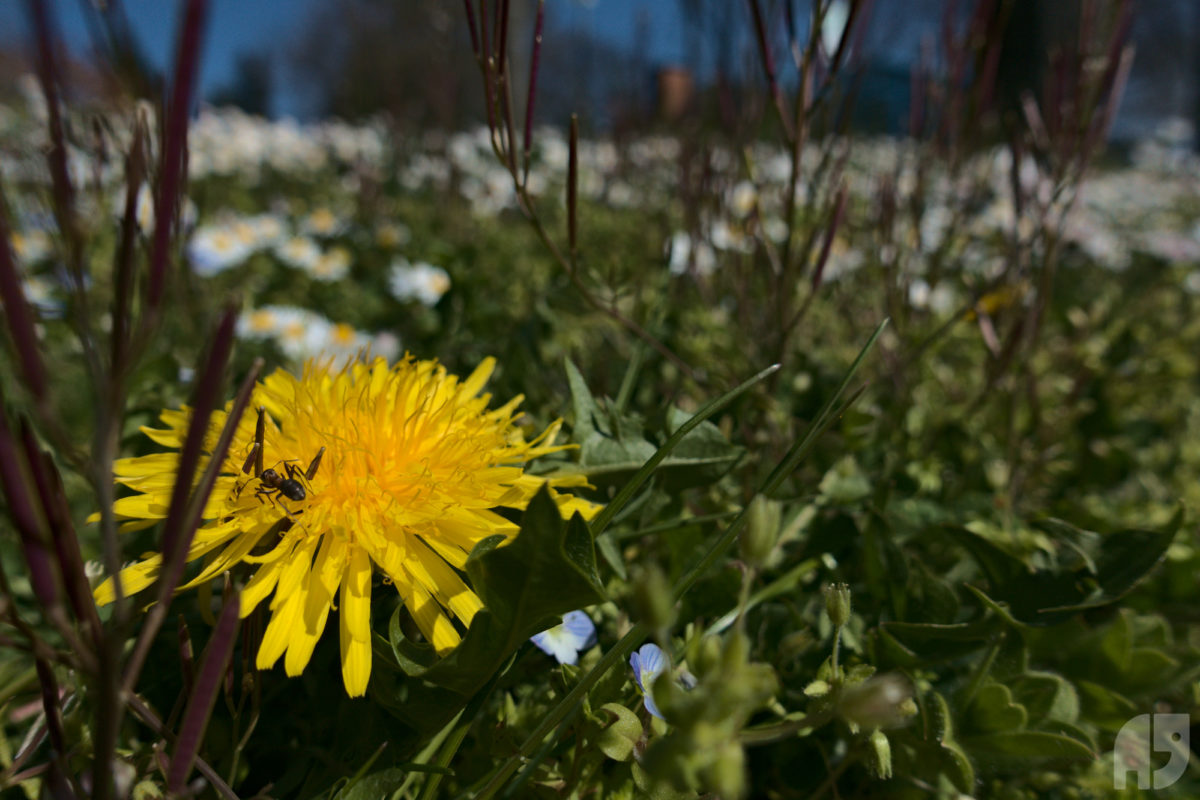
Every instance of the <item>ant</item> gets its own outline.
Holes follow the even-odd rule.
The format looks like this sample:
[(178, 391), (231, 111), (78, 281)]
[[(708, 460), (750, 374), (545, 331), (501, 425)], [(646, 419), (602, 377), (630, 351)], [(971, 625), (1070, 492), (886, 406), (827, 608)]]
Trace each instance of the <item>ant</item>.
[[(306, 490), (298, 477), (303, 476), (305, 483), (309, 482), (315, 476), (326, 448), (321, 448), (303, 473), (293, 465), (296, 459), (282, 461), (286, 475), (282, 476), (275, 468), (264, 469), (265, 407), (259, 406), (255, 437), (252, 448), (241, 469), (244, 474), (250, 474), (252, 466), (260, 483), (254, 494), (261, 504), (263, 496), (274, 505), (281, 506), (290, 519), (294, 517), (281, 498), (286, 498), (293, 501), (301, 501), (307, 498)], [(244, 484), (237, 488), (237, 496), (245, 488)]]

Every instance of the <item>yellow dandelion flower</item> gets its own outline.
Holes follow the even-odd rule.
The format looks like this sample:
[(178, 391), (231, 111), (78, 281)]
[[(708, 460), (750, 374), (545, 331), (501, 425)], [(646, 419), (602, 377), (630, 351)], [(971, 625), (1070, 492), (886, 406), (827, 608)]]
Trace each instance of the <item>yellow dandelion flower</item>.
[[(257, 657), (257, 667), (269, 670), (282, 655), (287, 675), (298, 675), (306, 667), (332, 608), (338, 609), (343, 680), (351, 697), (365, 693), (371, 668), (370, 594), (375, 568), (394, 586), (423, 634), (441, 654), (455, 647), (482, 603), (460, 574), (475, 543), (491, 535), (515, 536), (519, 528), (495, 510), (501, 507), (523, 509), (547, 479), (525, 473), (525, 461), (566, 448), (554, 442), (561, 420), (528, 442), (517, 425), (519, 397), (489, 411), (490, 394), (480, 394), (496, 363), (489, 357), (463, 381), (435, 362), (406, 357), (391, 367), (381, 358), (335, 369), (331, 362), (307, 363), (300, 378), (279, 370), (256, 386), (251, 407), (264, 407), (263, 477), (241, 471), (256, 449), (255, 414), (243, 417), (187, 557), (206, 560), (199, 574), (179, 589), (195, 587), (238, 565), (249, 564), (254, 571), (242, 591), (242, 616), (249, 614), (270, 595), (270, 616)], [(179, 460), (176, 452), (118, 460), (115, 479), (139, 493), (117, 500), (114, 509), (132, 530), (165, 518)], [(142, 429), (154, 442), (179, 449), (186, 435), (189, 414), (186, 409), (161, 413), (166, 429)], [(124, 569), (118, 576), (126, 596), (144, 589), (157, 578), (162, 556), (156, 555)], [(589, 519), (599, 509), (593, 503), (551, 490), (564, 517), (578, 511)], [(213, 415), (205, 451), (211, 453), (230, 407)], [(306, 487), (302, 493), (281, 491), (267, 468)], [(111, 577), (94, 591), (97, 603), (111, 603), (115, 593)], [(582, 486), (583, 477), (549, 478), (550, 487)], [(321, 449), (325, 451), (310, 479), (304, 475)]]

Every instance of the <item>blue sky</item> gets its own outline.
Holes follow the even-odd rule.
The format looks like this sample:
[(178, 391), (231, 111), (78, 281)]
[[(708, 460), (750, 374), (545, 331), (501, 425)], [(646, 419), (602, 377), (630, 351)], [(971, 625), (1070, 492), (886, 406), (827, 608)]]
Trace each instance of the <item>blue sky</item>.
[[(231, 80), (237, 54), (268, 48), (271, 52), (298, 30), (317, 0), (212, 0), (208, 33), (202, 65), (201, 90), (207, 92)], [(125, 0), (125, 10), (145, 53), (157, 68), (164, 69), (173, 54), (178, 12), (183, 3), (162, 0)], [(80, 2), (52, 2), (60, 33), (72, 47), (85, 49), (89, 46), (87, 29)], [(0, 27), (7, 41), (26, 39), (29, 29), (23, 3), (4, 2), (0, 4)]]
[[(211, 0), (210, 20), (201, 74), (201, 91), (208, 93), (232, 80), (238, 54), (265, 51), (278, 60), (286, 44), (296, 35), (320, 0)], [(548, 0), (546, 24), (589, 29), (595, 35), (624, 47), (633, 42), (640, 15), (645, 16), (652, 32), (650, 57), (656, 61), (679, 61), (682, 57), (681, 22), (677, 0)], [(161, 70), (168, 64), (173, 52), (177, 14), (183, 3), (166, 0), (124, 0), (125, 11), (147, 56)], [(56, 12), (59, 31), (74, 48), (88, 48), (87, 27), (79, 1), (49, 2)], [(7, 43), (26, 40), (28, 26), (23, 3), (12, 0), (0, 0), (0, 35)], [(276, 113), (296, 113), (302, 110), (297, 93), (284, 84), (276, 87)], [(452, 4), (457, 16), (462, 16), (461, 3), (442, 0)]]
[[(327, 0), (211, 0), (211, 18), (202, 66), (201, 89), (206, 94), (231, 82), (239, 54), (266, 52), (277, 66), (274, 96), (274, 114), (305, 114), (304, 94), (288, 83), (286, 47), (304, 27), (312, 11)], [(623, 49), (635, 44), (640, 19), (646, 20), (648, 52), (642, 54), (648, 64), (694, 62), (685, 52), (687, 29), (679, 0), (546, 0), (547, 28), (582, 29)], [(903, 72), (924, 37), (937, 34), (937, 21), (947, 0), (904, 0), (904, 7), (877, 2), (874, 17), (886, 17), (868, 26), (864, 50), (875, 60)], [(1183, 47), (1170, 74), (1141, 75), (1138, 68), (1145, 58), (1137, 59), (1123, 108), (1157, 99), (1160, 94), (1146, 89), (1171, 84), (1173, 93), (1188, 100), (1168, 108), (1160, 102), (1141, 112), (1153, 125), (1162, 113), (1193, 114), (1200, 95), (1188, 49)], [(182, 0), (124, 0), (124, 6), (144, 51), (158, 69), (165, 71), (173, 51), (177, 16)], [(90, 0), (45, 0), (57, 13), (57, 23), (65, 38), (77, 51), (87, 52), (88, 37), (82, 9)], [(0, 0), (0, 42), (10, 45), (28, 43), (24, 1)], [(1176, 0), (1163, 6), (1169, 13), (1163, 17), (1173, 26), (1196, 30), (1200, 22), (1197, 0)], [(459, 24), (464, 24), (461, 0), (424, 0), (445, 3)], [(744, 12), (742, 0), (703, 0), (710, 3), (737, 3)], [(1118, 130), (1128, 121), (1124, 112), (1117, 120)], [(1153, 15), (1142, 14), (1134, 22), (1152, 19)]]

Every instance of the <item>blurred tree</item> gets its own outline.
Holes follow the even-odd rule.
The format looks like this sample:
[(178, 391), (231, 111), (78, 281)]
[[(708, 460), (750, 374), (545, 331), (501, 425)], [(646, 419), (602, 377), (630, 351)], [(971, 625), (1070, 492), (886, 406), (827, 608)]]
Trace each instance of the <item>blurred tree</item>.
[(1121, 138), (1139, 138), (1154, 134), (1165, 121), (1175, 119), (1200, 121), (1200, 62), (1195, 58), (1200, 51), (1200, 4), (1193, 0), (1136, 0), (1131, 36), (1137, 50), (1115, 135)]
[(209, 102), (218, 106), (235, 106), (248, 113), (264, 116), (269, 115), (272, 89), (272, 68), (270, 58), (260, 54), (242, 53), (236, 57), (235, 76), (232, 82), (213, 91), (208, 98)]
[(460, 7), (435, 0), (333, 0), (316, 6), (291, 52), (291, 65), (298, 74), (298, 83), (313, 95), (319, 113), (351, 119), (386, 111), (402, 127), (437, 127), (449, 130), (479, 119), (483, 114), (478, 67), (470, 57), (471, 49)]
[(1020, 115), (1021, 97), (1026, 91), (1040, 97), (1044, 75), (1048, 66), (1047, 55), (1051, 37), (1051, 28), (1066, 27), (1067, 3), (1061, 3), (1052, 8), (1043, 5), (1037, 0), (1011, 0), (995, 3), (993, 29), (1002, 33), (1003, 43), (1000, 51), (996, 77), (996, 92), (1002, 113)]
[[(316, 112), (352, 119), (379, 112), (388, 113), (401, 127), (453, 129), (484, 121), (485, 113), (478, 65), (474, 62), (462, 7), (435, 0), (333, 0), (316, 8), (291, 52), (291, 65), (298, 75), (297, 83), (311, 93)], [(652, 76), (643, 53), (606, 42), (585, 28), (564, 25), (556, 3), (546, 4), (535, 121), (564, 126), (571, 112), (579, 112), (585, 126), (605, 128), (644, 117)], [(510, 0), (509, 68), (516, 118), (524, 117), (536, 0)], [(489, 32), (496, 30), (489, 15)]]

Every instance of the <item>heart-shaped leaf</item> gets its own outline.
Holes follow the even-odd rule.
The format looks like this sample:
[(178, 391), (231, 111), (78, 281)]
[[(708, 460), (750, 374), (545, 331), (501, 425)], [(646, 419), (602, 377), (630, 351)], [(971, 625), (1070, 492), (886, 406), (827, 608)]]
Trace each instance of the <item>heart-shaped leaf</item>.
[(967, 713), (968, 726), (974, 731), (983, 732), (1009, 731), (1023, 728), (1028, 720), (1028, 713), (1022, 705), (1014, 701), (1011, 690), (1005, 685), (998, 683), (987, 683), (979, 689)]

